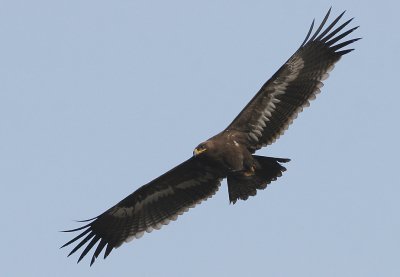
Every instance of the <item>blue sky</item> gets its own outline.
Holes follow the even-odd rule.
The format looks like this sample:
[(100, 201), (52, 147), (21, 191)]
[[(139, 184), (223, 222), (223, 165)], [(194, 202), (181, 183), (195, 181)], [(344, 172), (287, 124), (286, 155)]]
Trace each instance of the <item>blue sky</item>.
[[(398, 106), (400, 99), (397, 86), (400, 42), (398, 2), (312, 1), (200, 1), (14, 1), (0, 1), (0, 205), (3, 212), (1, 233), (3, 238), (0, 254), (2, 276), (186, 276), (374, 276), (400, 276), (400, 230), (399, 209), (400, 180), (398, 172), (399, 141)], [(284, 176), (248, 201), (230, 205), (225, 182), (216, 196), (182, 216), (176, 222), (116, 250), (105, 261), (99, 260), (89, 269), (87, 258), (76, 266), (77, 255), (66, 259), (68, 249), (57, 248), (73, 236), (57, 231), (80, 226), (72, 220), (90, 218), (99, 214), (139, 187), (188, 158), (196, 145), (226, 127), (263, 84), (297, 48), (303, 39), (313, 18), (320, 20), (332, 4), (334, 16), (347, 9), (346, 18), (355, 17), (353, 25), (362, 25), (354, 35), (364, 37), (354, 45), (356, 50), (342, 59), (326, 82), (321, 94), (274, 145), (258, 152), (263, 155), (292, 158)]]

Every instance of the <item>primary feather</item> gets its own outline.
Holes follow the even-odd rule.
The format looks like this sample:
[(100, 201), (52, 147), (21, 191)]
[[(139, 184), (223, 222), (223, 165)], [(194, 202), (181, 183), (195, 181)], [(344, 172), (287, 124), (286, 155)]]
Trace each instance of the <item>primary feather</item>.
[(309, 106), (309, 101), (313, 100), (320, 91), (323, 86), (323, 81), (327, 79), (334, 66), (342, 56), (350, 52), (355, 49), (342, 49), (360, 38), (347, 40), (343, 42), (337, 43), (359, 27), (352, 28), (340, 34), (338, 33), (349, 24), (353, 20), (351, 19), (338, 26), (337, 24), (344, 14), (344, 12), (337, 17), (332, 23), (323, 30), (330, 14), (331, 10), (329, 10), (322, 22), (311, 38), (310, 37), (315, 22), (313, 22), (305, 39), (301, 46), (273, 76), (263, 85), (259, 91), (228, 127), (227, 129), (245, 132), (248, 136), (248, 148), (252, 153), (264, 146), (272, 143), (281, 136), (297, 116), (304, 108)]

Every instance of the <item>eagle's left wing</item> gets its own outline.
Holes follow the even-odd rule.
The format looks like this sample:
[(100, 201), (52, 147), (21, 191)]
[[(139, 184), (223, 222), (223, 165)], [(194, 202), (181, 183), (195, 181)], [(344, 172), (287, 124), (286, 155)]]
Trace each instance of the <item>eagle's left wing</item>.
[(328, 78), (330, 72), (340, 57), (352, 51), (353, 49), (342, 49), (360, 38), (352, 39), (342, 42), (340, 41), (359, 27), (352, 28), (340, 34), (338, 33), (351, 22), (351, 19), (336, 27), (336, 25), (344, 13), (340, 14), (332, 23), (323, 30), (331, 10), (329, 10), (322, 22), (310, 39), (314, 21), (304, 41), (300, 47), (278, 71), (264, 84), (260, 90), (241, 112), (227, 128), (226, 130), (236, 130), (242, 132), (247, 135), (248, 141), (247, 147), (252, 153), (263, 146), (271, 144), (283, 133), (302, 110), (309, 105), (309, 101), (314, 99), (323, 85), (322, 81)]
[(65, 231), (66, 232), (82, 231), (80, 234), (62, 246), (63, 247), (67, 246), (79, 240), (79, 242), (68, 255), (71, 255), (86, 244), (87, 244), (79, 257), (78, 262), (98, 243), (97, 247), (92, 255), (91, 266), (105, 246), (104, 259), (108, 256), (113, 249), (119, 247), (123, 242), (127, 242), (135, 238), (140, 238), (146, 232), (150, 232), (154, 229), (158, 229), (172, 221), (192, 207), (215, 194), (219, 187), (221, 178), (226, 177), (219, 171), (217, 167), (200, 158), (191, 158), (149, 183), (143, 186), (111, 208), (99, 216), (90, 220), (90, 223), (76, 229)]

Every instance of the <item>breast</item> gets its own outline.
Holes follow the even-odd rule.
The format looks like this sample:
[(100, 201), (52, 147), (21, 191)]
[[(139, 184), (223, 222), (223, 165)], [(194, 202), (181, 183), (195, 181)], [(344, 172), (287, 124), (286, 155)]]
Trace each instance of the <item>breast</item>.
[(243, 136), (238, 132), (229, 131), (225, 131), (212, 138), (211, 139), (215, 147), (214, 151), (212, 151), (214, 156), (213, 158), (217, 160), (226, 168), (230, 171), (238, 171), (245, 170), (252, 159), (251, 154), (243, 142)]

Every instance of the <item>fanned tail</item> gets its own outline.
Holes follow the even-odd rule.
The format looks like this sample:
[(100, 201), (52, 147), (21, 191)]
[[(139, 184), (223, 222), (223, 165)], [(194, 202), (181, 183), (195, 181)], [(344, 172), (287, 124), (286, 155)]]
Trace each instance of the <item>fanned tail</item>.
[(239, 172), (237, 173), (233, 173), (227, 176), (228, 189), (229, 193), (229, 198), (231, 203), (235, 204), (238, 199), (247, 200), (249, 196), (253, 196), (257, 194), (257, 190), (262, 190), (266, 188), (268, 184), (280, 177), (285, 170), (287, 169), (280, 164), (285, 163), (290, 161), (290, 159), (268, 157), (253, 155), (253, 157), (256, 162), (256, 168), (254, 174), (250, 176), (246, 176), (245, 174)]

